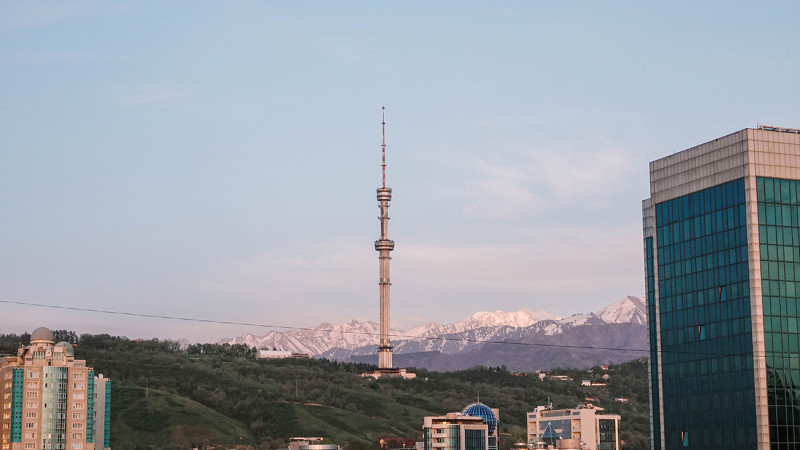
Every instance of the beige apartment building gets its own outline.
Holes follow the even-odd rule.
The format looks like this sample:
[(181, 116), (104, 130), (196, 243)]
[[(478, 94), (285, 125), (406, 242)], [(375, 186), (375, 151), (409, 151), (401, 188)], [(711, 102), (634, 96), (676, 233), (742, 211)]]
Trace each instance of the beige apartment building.
[(84, 360), (75, 360), (73, 346), (66, 342), (54, 343), (54, 334), (48, 328), (38, 328), (31, 335), (30, 345), (19, 349), (17, 356), (0, 357), (0, 450), (94, 450), (109, 449), (110, 381), (87, 366)]
[(588, 450), (620, 450), (619, 425), (620, 415), (614, 414), (602, 414), (603, 408), (596, 407), (590, 404), (583, 404), (573, 409), (554, 410), (551, 405), (536, 407), (533, 412), (528, 412), (527, 419), (528, 445), (543, 442), (557, 447), (559, 441), (566, 441), (575, 440), (582, 443), (581, 448)]

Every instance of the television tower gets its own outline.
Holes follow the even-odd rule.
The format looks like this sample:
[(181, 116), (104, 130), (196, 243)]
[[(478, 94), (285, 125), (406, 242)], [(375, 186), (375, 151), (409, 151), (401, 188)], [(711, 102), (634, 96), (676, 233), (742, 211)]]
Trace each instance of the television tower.
[(375, 248), (379, 255), (380, 323), (380, 336), (378, 351), (378, 369), (393, 369), (392, 348), (389, 337), (390, 331), (390, 253), (394, 248), (394, 242), (388, 238), (388, 210), (392, 189), (386, 186), (385, 129), (385, 105), (382, 109), (382, 144), (381, 148), (382, 156), (382, 185), (377, 190), (377, 199), (379, 203), (380, 213), (379, 219), (381, 224), (380, 239), (375, 242)]

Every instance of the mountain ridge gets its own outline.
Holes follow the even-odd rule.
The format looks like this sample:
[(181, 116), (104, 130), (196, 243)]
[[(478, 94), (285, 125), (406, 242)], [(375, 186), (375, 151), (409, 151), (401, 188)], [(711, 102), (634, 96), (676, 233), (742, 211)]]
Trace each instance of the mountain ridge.
[[(478, 345), (488, 342), (517, 340), (531, 334), (550, 336), (561, 334), (571, 327), (628, 323), (644, 326), (646, 322), (645, 302), (642, 297), (627, 296), (595, 312), (584, 314), (575, 314), (565, 318), (555, 317), (544, 311), (531, 311), (525, 308), (514, 312), (495, 311), (491, 312), (481, 311), (454, 323), (440, 324), (433, 322), (415, 327), (408, 331), (392, 330), (392, 338), (395, 354), (426, 352), (439, 352), (445, 354), (455, 354), (474, 350)], [(372, 321), (361, 322), (353, 320), (346, 323), (334, 325), (325, 323), (306, 329), (281, 332), (272, 331), (261, 337), (249, 334), (222, 341), (232, 344), (243, 344), (262, 349), (275, 349), (307, 354), (337, 360), (348, 360), (354, 356), (365, 356), (373, 353), (378, 341), (379, 324)]]

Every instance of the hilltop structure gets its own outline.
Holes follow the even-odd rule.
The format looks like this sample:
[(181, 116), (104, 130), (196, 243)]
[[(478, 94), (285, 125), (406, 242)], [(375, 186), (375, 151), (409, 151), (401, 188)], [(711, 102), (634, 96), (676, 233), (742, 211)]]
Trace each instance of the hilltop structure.
[(380, 210), (380, 238), (374, 242), (375, 248), (379, 253), (379, 275), (380, 317), (378, 359), (378, 370), (361, 375), (377, 378), (384, 376), (397, 376), (405, 378), (415, 378), (416, 374), (410, 373), (403, 369), (393, 368), (392, 353), (393, 348), (390, 341), (390, 263), (391, 259), (390, 252), (394, 250), (394, 241), (389, 239), (388, 232), (388, 210), (392, 195), (392, 189), (386, 186), (386, 152), (385, 129), (385, 107), (383, 107), (382, 124), (381, 166), (382, 176), (381, 187), (377, 189), (377, 198)]
[(30, 345), (20, 348), (16, 357), (0, 357), (0, 429), (1, 435), (0, 450), (65, 450), (91, 450), (110, 449), (110, 380), (86, 366), (85, 360), (75, 360), (73, 346), (66, 342), (55, 343), (52, 331), (44, 327), (35, 329), (31, 336)]
[(653, 449), (792, 449), (800, 447), (800, 398), (797, 394), (800, 383), (799, 334), (800, 304), (800, 130), (760, 125), (757, 129), (745, 129), (674, 154), (650, 163), (650, 197), (642, 202), (647, 297), (649, 321)]

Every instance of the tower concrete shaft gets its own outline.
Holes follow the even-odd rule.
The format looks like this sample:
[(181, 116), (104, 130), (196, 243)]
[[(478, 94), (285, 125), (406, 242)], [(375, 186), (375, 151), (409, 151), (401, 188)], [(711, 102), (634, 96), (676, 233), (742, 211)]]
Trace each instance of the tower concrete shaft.
[(379, 219), (381, 224), (380, 239), (375, 242), (375, 248), (379, 253), (379, 282), (380, 304), (380, 329), (378, 355), (378, 369), (393, 369), (392, 356), (392, 348), (389, 337), (390, 333), (390, 253), (394, 248), (394, 242), (388, 238), (388, 211), (392, 190), (385, 185), (385, 171), (386, 167), (385, 158), (385, 115), (382, 124), (382, 186), (377, 189), (377, 199), (379, 203), (380, 213)]

